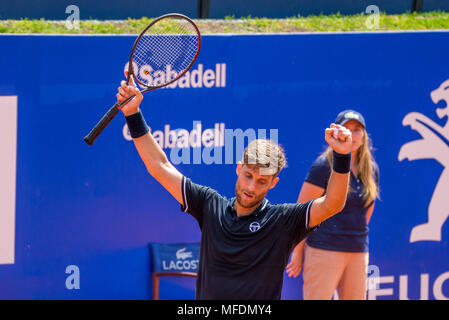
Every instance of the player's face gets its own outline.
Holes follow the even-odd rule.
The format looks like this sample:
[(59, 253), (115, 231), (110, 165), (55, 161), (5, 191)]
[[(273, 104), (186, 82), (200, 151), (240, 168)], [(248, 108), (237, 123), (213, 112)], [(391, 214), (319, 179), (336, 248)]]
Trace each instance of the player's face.
[(277, 176), (275, 179), (274, 175), (260, 175), (260, 167), (253, 165), (249, 165), (247, 164), (243, 165), (239, 163), (237, 166), (237, 174), (238, 176), (236, 186), (236, 200), (241, 207), (246, 208), (255, 208), (262, 203), (268, 191), (274, 187), (279, 179)]
[(351, 150), (353, 153), (357, 151), (363, 143), (363, 139), (365, 132), (364, 128), (358, 121), (354, 120), (350, 120), (344, 124), (344, 128), (345, 127), (351, 131), (352, 135), (352, 150)]

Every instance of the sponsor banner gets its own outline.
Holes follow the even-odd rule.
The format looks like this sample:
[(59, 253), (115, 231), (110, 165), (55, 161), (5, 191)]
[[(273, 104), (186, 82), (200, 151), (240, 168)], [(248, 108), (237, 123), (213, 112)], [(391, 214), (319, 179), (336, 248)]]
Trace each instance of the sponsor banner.
[[(229, 198), (235, 195), (236, 165), (249, 141), (258, 138), (271, 138), (286, 150), (287, 168), (279, 174), (280, 181), (268, 194), (269, 203), (295, 202), (309, 167), (325, 147), (324, 130), (342, 109), (355, 109), (364, 115), (380, 171), (380, 196), (369, 224), (368, 299), (449, 299), (448, 197), (449, 135), (448, 131), (449, 75), (449, 32), (342, 33), (247, 35), (204, 35), (200, 55), (191, 70), (170, 87), (151, 91), (144, 95), (141, 109), (155, 139), (179, 171), (196, 183), (209, 186)], [(196, 270), (199, 259), (189, 247), (179, 247), (153, 268), (148, 243), (195, 243), (201, 240), (201, 230), (193, 217), (180, 211), (179, 203), (148, 174), (130, 139), (123, 115), (119, 114), (90, 147), (82, 139), (116, 100), (116, 94), (135, 36), (70, 36), (2, 35), (0, 39), (1, 48), (10, 48), (0, 52), (0, 68), (6, 76), (0, 79), (0, 106), (4, 120), (0, 136), (2, 150), (0, 214), (0, 299), (152, 299), (150, 273), (155, 270)], [(161, 286), (161, 299), (194, 299), (194, 282), (168, 282)], [(302, 299), (302, 277), (294, 279), (285, 275), (282, 299)], [(172, 70), (168, 69), (156, 75), (149, 70), (138, 70), (155, 83), (163, 77), (173, 77)], [(267, 61), (276, 61), (275, 67), (267, 67)]]
[[(226, 87), (226, 63), (216, 63), (214, 69), (210, 68), (206, 69), (202, 63), (198, 63), (177, 80), (162, 89), (174, 89), (178, 88), (182, 89), (193, 88), (210, 88), (214, 87), (218, 88), (222, 88)], [(133, 70), (139, 77), (145, 85), (152, 86), (157, 86), (172, 81), (179, 74), (169, 65), (166, 66), (165, 70), (154, 71), (152, 67), (148, 65), (141, 66), (140, 69), (136, 63), (133, 64)], [(128, 70), (129, 61), (125, 65), (124, 70)]]

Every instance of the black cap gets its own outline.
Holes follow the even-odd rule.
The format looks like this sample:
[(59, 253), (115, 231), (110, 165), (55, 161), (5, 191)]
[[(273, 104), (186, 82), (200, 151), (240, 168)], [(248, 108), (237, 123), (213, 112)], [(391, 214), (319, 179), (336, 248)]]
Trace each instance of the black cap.
[(347, 122), (351, 120), (355, 120), (357, 121), (365, 127), (366, 127), (365, 120), (363, 116), (358, 112), (354, 110), (345, 110), (339, 113), (336, 119), (335, 118), (335, 123), (339, 125), (343, 125)]

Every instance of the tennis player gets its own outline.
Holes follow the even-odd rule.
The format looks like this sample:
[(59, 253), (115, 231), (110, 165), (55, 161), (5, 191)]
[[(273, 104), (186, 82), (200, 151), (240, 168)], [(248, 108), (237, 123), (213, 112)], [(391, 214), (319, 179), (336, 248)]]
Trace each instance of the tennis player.
[(279, 180), (278, 176), (286, 162), (282, 148), (269, 140), (253, 140), (245, 150), (242, 161), (237, 164), (236, 170), (237, 178), (234, 198), (228, 199), (209, 187), (196, 184), (179, 172), (169, 161), (166, 155), (152, 136), (139, 108), (143, 97), (132, 80), (128, 86), (123, 80), (118, 90), (117, 98), (120, 102), (132, 95), (137, 96), (122, 108), (125, 118), (136, 148), (148, 171), (181, 205), (181, 209), (194, 217), (197, 221), (201, 230), (201, 241), (200, 256), (196, 289), (196, 299), (254, 299), (261, 300), (281, 298), (283, 273), (292, 249), (301, 241), (318, 227), (320, 223), (343, 209), (348, 191), (352, 140), (351, 132), (343, 126), (332, 124), (325, 131), (325, 139), (334, 152), (332, 170), (324, 196), (306, 203), (270, 204), (265, 197), (269, 190), (275, 187)]

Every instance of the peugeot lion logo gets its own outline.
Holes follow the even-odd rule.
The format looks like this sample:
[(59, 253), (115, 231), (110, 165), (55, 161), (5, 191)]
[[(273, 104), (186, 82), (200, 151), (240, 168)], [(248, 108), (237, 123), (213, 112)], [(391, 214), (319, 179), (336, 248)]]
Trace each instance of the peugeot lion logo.
[(260, 229), (260, 225), (259, 222), (252, 222), (249, 227), (249, 229), (251, 232), (255, 232)]
[[(398, 159), (400, 161), (407, 159), (411, 161), (422, 159), (433, 159), (439, 162), (443, 167), (442, 173), (436, 185), (428, 207), (428, 214), (427, 222), (416, 226), (412, 230), (410, 236), (410, 242), (425, 241), (441, 241), (441, 231), (442, 227), (449, 215), (449, 199), (448, 195), (449, 185), (449, 120), (446, 118), (445, 126), (441, 126), (421, 113), (415, 112), (411, 112), (404, 117), (403, 122), (403, 126), (409, 126), (421, 135), (422, 139), (412, 141), (407, 143), (402, 146), (399, 152)], [(436, 108), (436, 114), (441, 119), (449, 117), (449, 80), (446, 80), (436, 89), (432, 91), (430, 95), (433, 102), (436, 104), (443, 100), (447, 105), (443, 108)]]

